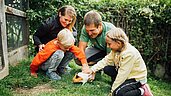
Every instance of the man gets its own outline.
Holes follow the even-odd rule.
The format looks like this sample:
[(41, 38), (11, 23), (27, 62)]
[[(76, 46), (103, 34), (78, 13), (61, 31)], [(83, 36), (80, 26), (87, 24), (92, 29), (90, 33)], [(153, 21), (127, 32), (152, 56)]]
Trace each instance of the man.
[[(108, 31), (111, 29), (115, 28), (115, 26), (111, 23), (102, 21), (102, 19), (100, 15), (97, 11), (93, 10), (88, 12), (87, 12), (84, 17), (84, 25), (81, 32), (79, 43), (79, 47), (86, 55), (87, 61), (89, 65), (93, 65), (98, 61), (100, 60), (107, 55), (110, 51), (110, 50), (111, 49), (107, 48), (107, 45), (105, 41), (106, 33)], [(75, 60), (78, 65), (82, 64), (77, 60)]]

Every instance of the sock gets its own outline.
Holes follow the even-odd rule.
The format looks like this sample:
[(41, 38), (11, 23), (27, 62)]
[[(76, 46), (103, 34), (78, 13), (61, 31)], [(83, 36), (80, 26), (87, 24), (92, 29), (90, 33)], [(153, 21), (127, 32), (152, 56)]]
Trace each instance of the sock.
[(144, 89), (143, 88), (139, 88), (141, 92), (141, 95), (143, 96), (144, 92)]

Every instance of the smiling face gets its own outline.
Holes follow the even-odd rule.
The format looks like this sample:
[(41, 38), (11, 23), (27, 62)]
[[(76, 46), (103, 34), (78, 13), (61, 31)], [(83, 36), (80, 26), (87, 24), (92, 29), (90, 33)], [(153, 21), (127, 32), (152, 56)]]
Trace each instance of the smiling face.
[(97, 28), (94, 24), (89, 24), (91, 25), (86, 25), (85, 27), (86, 31), (90, 37), (91, 38), (96, 38), (102, 31), (102, 26), (100, 24)]
[(120, 41), (110, 39), (112, 38), (106, 37), (106, 39), (107, 47), (111, 48), (112, 51), (116, 52), (117, 51), (121, 51), (122, 47), (123, 47), (123, 43)]
[(72, 23), (72, 17), (66, 14), (65, 16), (59, 15), (60, 19), (59, 20), (62, 26), (65, 28), (70, 24)]
[(76, 13), (75, 9), (71, 6), (69, 5), (65, 5), (67, 6), (62, 6), (61, 9), (60, 7), (58, 11), (59, 21), (64, 28), (69, 28), (67, 29), (71, 30), (75, 23), (76, 19)]

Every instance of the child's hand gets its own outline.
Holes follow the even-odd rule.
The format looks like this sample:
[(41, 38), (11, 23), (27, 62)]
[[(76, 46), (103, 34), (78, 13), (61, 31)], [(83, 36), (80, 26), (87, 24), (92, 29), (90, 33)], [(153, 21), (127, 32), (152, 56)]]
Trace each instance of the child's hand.
[(31, 73), (31, 77), (32, 76), (36, 78), (38, 77), (37, 74), (38, 73)]
[(83, 64), (82, 67), (82, 72), (88, 74), (92, 73), (91, 69), (89, 68), (88, 64)]
[(112, 93), (109, 93), (108, 96), (112, 96)]

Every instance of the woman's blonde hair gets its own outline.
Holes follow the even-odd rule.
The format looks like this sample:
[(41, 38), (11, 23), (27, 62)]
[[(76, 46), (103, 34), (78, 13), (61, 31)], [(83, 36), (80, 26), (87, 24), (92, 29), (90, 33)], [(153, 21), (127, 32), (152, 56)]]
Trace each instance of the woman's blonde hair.
[(72, 22), (66, 27), (70, 30), (72, 30), (72, 28), (74, 25), (76, 21), (76, 11), (75, 10), (72, 6), (68, 5), (64, 5), (66, 6), (61, 6), (63, 7), (59, 8), (58, 12), (58, 16), (60, 12), (62, 16), (68, 15), (72, 17)]
[(74, 45), (75, 41), (75, 39), (72, 33), (69, 29), (65, 28), (63, 29), (58, 33), (57, 38), (60, 43), (64, 46), (66, 47), (70, 47), (70, 46)]
[(129, 40), (126, 34), (123, 30), (123, 29), (116, 27), (117, 28), (113, 28), (106, 33), (106, 35), (107, 37), (112, 39), (113, 40), (117, 40), (123, 42), (125, 45), (128, 41), (129, 43)]

